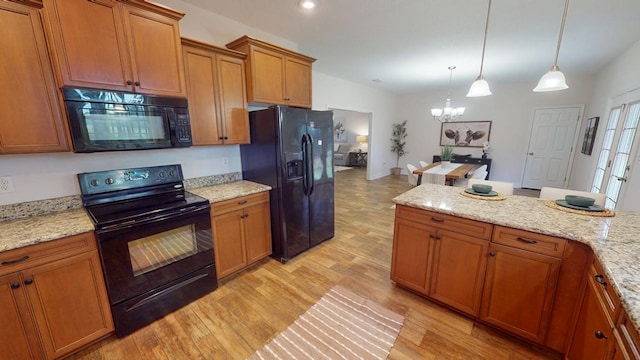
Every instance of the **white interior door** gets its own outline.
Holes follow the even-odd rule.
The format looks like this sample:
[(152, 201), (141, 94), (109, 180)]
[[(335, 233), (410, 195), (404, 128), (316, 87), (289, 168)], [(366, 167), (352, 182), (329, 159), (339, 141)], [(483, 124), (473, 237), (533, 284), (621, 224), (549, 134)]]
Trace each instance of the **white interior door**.
[(522, 187), (536, 189), (540, 189), (544, 186), (562, 188), (566, 187), (568, 172), (574, 145), (576, 140), (576, 133), (581, 107), (568, 107), (566, 108), (559, 108), (539, 109), (535, 111), (530, 136)]
[[(640, 121), (640, 102), (636, 102), (625, 106), (612, 109), (608, 126), (595, 175), (592, 191), (604, 188), (607, 198), (605, 203), (605, 207), (615, 209), (619, 199), (624, 196), (627, 182), (631, 173), (631, 156), (635, 151), (635, 140), (639, 119)], [(616, 126), (618, 121), (613, 122), (613, 116), (625, 118), (621, 126)], [(611, 135), (611, 139), (608, 138), (610, 128), (614, 128), (614, 135)], [(602, 166), (606, 161), (606, 168), (602, 171)], [(611, 144), (607, 149), (607, 143)]]

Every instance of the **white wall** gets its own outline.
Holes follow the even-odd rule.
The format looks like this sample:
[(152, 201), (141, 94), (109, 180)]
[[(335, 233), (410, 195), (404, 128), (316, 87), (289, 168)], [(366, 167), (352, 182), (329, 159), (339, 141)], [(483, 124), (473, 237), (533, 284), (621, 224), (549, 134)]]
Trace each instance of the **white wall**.
[(222, 174), (241, 171), (239, 149), (237, 145), (210, 147), (193, 147), (185, 149), (152, 150), (120, 152), (111, 152), (88, 154), (62, 153), (11, 155), (1, 155), (0, 160), (0, 176), (11, 176), (14, 183), (15, 192), (0, 194), (0, 205), (45, 199), (80, 194), (76, 173), (171, 164), (182, 164), (184, 178), (192, 178), (204, 176)]
[[(593, 86), (593, 93), (589, 103), (590, 105), (586, 112), (585, 118), (600, 116), (600, 121), (593, 151), (591, 156), (578, 153), (574, 161), (573, 172), (570, 183), (570, 188), (582, 190), (590, 190), (596, 163), (598, 159), (605, 128), (607, 121), (612, 98), (622, 97), (628, 92), (640, 88), (640, 72), (637, 67), (640, 62), (640, 41), (634, 44), (625, 52), (620, 55), (598, 73)], [(625, 185), (627, 189), (625, 199), (619, 204), (618, 208), (640, 210), (640, 192), (636, 190), (640, 187), (640, 169), (634, 169), (640, 166), (640, 157), (635, 156), (630, 163), (632, 169), (629, 182)], [(636, 134), (636, 142), (640, 141), (640, 134)], [(580, 129), (580, 134), (584, 134), (584, 126)]]
[(397, 97), (392, 93), (374, 88), (364, 86), (314, 71), (313, 76), (313, 108), (317, 110), (336, 109), (351, 110), (366, 113), (372, 113), (372, 122), (370, 132), (368, 155), (368, 178), (373, 179), (389, 175), (389, 169), (396, 165), (393, 155), (389, 150), (389, 141), (392, 123), (397, 121), (396, 107)]
[[(468, 88), (452, 89), (452, 107), (465, 106), (466, 110), (461, 121), (477, 121), (492, 120), (490, 139), (491, 148), (489, 157), (493, 159), (490, 178), (494, 180), (510, 182), (517, 186), (521, 183), (528, 144), (530, 128), (534, 109), (545, 107), (570, 106), (583, 106), (590, 100), (593, 81), (592, 77), (568, 77), (570, 88), (564, 91), (547, 93), (532, 93), (533, 83), (501, 84), (491, 84), (492, 96), (473, 98), (465, 98)], [(407, 120), (408, 136), (408, 154), (401, 159), (401, 168), (407, 163), (417, 164), (419, 160), (432, 162), (432, 156), (440, 153), (439, 142), (442, 125), (431, 116), (430, 109), (434, 107), (443, 107), (448, 90), (444, 91), (413, 94), (399, 97), (398, 108), (398, 120)], [(475, 157), (482, 155), (481, 148), (464, 148), (456, 147), (455, 152), (461, 154), (471, 154)]]

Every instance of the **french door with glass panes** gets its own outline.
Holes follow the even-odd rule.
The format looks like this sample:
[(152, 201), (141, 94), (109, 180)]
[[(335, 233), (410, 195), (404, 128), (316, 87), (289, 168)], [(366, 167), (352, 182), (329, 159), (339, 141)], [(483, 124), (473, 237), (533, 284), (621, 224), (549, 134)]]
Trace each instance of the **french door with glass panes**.
[(599, 193), (603, 191), (606, 195), (605, 208), (614, 209), (626, 190), (625, 186), (631, 173), (632, 155), (636, 153), (637, 146), (635, 141), (638, 124), (640, 117), (640, 100), (632, 103), (620, 105), (611, 109), (605, 130), (600, 155), (597, 164), (591, 191)]

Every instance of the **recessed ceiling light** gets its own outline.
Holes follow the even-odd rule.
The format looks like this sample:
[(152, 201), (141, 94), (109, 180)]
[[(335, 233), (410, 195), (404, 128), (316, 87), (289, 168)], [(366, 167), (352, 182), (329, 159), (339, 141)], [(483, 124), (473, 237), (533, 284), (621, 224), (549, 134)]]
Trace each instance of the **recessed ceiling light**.
[(298, 5), (303, 8), (308, 9), (312, 9), (316, 7), (317, 5), (317, 1), (315, 0), (299, 0)]

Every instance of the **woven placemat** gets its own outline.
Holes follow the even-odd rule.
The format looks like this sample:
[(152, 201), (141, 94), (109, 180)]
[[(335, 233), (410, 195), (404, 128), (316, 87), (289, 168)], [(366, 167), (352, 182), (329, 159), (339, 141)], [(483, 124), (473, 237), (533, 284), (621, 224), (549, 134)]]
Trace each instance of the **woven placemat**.
[(498, 194), (495, 196), (485, 196), (475, 195), (467, 192), (463, 190), (463, 191), (460, 192), (461, 195), (472, 198), (476, 199), (494, 201), (504, 200), (507, 198), (506, 195), (502, 194)]
[(599, 217), (611, 217), (615, 216), (615, 212), (606, 208), (602, 211), (587, 211), (569, 208), (561, 206), (556, 204), (555, 200), (548, 200), (544, 202), (546, 206), (551, 208), (556, 209), (567, 212), (583, 215)]

